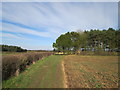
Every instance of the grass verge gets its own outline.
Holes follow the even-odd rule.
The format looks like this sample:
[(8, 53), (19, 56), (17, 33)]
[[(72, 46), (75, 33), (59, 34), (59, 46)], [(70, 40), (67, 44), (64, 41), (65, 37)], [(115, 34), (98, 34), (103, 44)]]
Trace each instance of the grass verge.
[(10, 79), (5, 81), (4, 80), (2, 84), (3, 88), (60, 88), (64, 87), (63, 80), (63, 75), (61, 63), (63, 56), (57, 55), (54, 55), (50, 56), (42, 60), (37, 61), (37, 62), (29, 67), (22, 73), (18, 76), (17, 77), (13, 77)]

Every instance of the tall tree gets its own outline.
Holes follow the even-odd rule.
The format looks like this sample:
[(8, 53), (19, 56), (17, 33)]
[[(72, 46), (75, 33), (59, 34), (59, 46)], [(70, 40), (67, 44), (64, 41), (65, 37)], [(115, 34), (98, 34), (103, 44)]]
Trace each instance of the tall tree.
[(54, 46), (55, 50), (64, 52), (68, 52), (71, 51), (75, 53), (78, 51), (80, 51), (81, 47), (82, 48), (86, 50), (99, 51), (108, 49), (110, 51), (115, 51), (113, 50), (118, 49), (119, 43), (117, 42), (120, 42), (119, 33), (120, 35), (120, 30), (116, 30), (112, 28), (108, 28), (107, 30), (98, 30), (100, 29), (95, 30), (97, 29), (93, 30), (91, 29), (90, 31), (78, 32), (68, 32), (59, 36), (55, 43), (53, 43), (53, 48)]

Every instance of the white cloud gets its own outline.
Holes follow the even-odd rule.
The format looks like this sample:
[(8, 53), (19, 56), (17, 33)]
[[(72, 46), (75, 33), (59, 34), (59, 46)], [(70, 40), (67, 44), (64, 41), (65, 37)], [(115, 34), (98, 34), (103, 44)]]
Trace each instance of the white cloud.
[(21, 39), (21, 37), (19, 37), (13, 34), (5, 33), (4, 33), (0, 34), (1, 35), (3, 35), (0, 37), (5, 37), (12, 38)]
[(3, 31), (14, 32), (19, 33), (28, 34), (40, 36), (45, 37), (50, 37), (50, 34), (47, 32), (40, 32), (32, 30), (19, 27), (15, 25), (5, 23), (1, 24), (3, 25), (3, 29), (2, 27)]
[[(100, 3), (96, 3), (85, 4), (85, 3), (82, 5), (83, 4), (78, 5), (70, 3), (6, 3), (4, 4), (3, 5), (3, 19), (7, 19), (7, 20), (20, 23), (25, 25), (34, 27), (39, 28), (43, 28), (41, 27), (47, 28), (47, 29), (49, 33), (49, 28), (57, 27), (58, 29), (63, 28), (67, 30), (63, 32), (69, 31), (69, 29), (79, 28), (86, 29), (93, 28), (93, 27), (97, 28), (102, 27), (106, 28), (110, 26), (114, 27), (116, 23), (115, 24), (115, 19), (117, 22), (117, 18), (114, 18), (118, 16), (117, 6), (115, 11), (115, 5), (118, 5), (114, 3), (113, 4), (112, 6), (111, 3), (107, 4), (104, 3), (103, 5)], [(112, 16), (113, 14), (111, 13), (114, 13), (114, 16)], [(84, 7), (84, 4), (86, 5)]]
[(31, 27), (36, 29), (25, 28), (12, 23), (3, 23), (3, 27), (2, 30), (7, 32), (18, 33), (16, 34), (18, 35), (13, 34), (8, 36), (13, 38), (14, 37), (13, 35), (17, 36), (18, 37), (23, 37), (21, 36), (17, 34), (27, 34), (34, 35), (42, 37), (46, 37), (52, 39), (54, 38), (55, 39), (60, 35), (67, 32), (68, 31), (85, 30), (92, 29), (107, 29), (108, 27), (117, 28), (118, 12), (118, 10), (117, 3), (112, 3), (114, 2), (108, 3), (87, 3), (83, 2), (79, 3), (60, 3), (56, 2), (52, 3), (45, 3), (39, 2), (36, 3), (32, 2), (30, 3), (26, 2), (22, 3), (18, 3), (12, 2), (14, 3), (3, 3), (2, 8), (3, 16), (3, 20), (5, 20), (11, 22), (17, 23)]

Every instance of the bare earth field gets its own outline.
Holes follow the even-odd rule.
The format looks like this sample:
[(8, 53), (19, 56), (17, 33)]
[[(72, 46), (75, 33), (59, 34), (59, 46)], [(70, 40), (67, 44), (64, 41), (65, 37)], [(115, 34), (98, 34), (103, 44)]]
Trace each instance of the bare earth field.
[(67, 55), (69, 56), (65, 56), (65, 57), (62, 63), (63, 63), (63, 67), (64, 67), (66, 84), (67, 88), (118, 88), (118, 79), (119, 81), (118, 74), (118, 56), (83, 56), (71, 55)]
[(25, 69), (25, 71), (19, 74), (19, 75), (15, 77), (11, 77), (10, 79), (3, 81), (2, 86), (4, 88), (118, 88), (118, 56), (89, 56), (71, 55), (52, 55), (50, 56), (45, 58), (41, 60), (39, 60), (34, 64), (30, 65), (29, 67)]

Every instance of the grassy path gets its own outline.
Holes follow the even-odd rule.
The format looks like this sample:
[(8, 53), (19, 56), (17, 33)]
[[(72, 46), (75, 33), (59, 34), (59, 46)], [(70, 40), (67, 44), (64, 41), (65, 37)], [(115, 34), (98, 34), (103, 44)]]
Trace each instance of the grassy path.
[(62, 88), (64, 87), (62, 66), (61, 62), (63, 57), (64, 56), (55, 55), (51, 55), (53, 56), (50, 56), (42, 60), (37, 61), (36, 64), (31, 65), (29, 68), (28, 68), (22, 73), (18, 76), (16, 77), (14, 77), (8, 80), (3, 82), (3, 88)]

